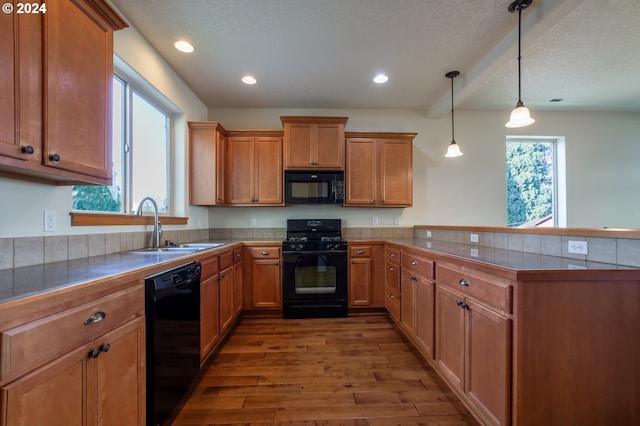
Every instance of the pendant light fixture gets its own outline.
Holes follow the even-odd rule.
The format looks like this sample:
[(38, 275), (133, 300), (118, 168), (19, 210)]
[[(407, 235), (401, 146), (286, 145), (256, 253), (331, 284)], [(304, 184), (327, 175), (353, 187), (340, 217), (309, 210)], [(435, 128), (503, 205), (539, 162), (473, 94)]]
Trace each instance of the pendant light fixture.
[(524, 104), (521, 99), (521, 12), (532, 4), (532, 0), (515, 0), (508, 8), (509, 12), (514, 13), (518, 12), (518, 93), (518, 101), (516, 106), (511, 113), (509, 122), (504, 125), (509, 128), (515, 128), (527, 126), (535, 122), (535, 121), (530, 115), (529, 109)]
[(463, 155), (458, 144), (456, 142), (454, 136), (454, 113), (453, 90), (453, 79), (459, 75), (459, 71), (451, 71), (447, 73), (446, 72), (445, 77), (451, 79), (451, 121), (452, 139), (450, 144), (444, 157), (457, 157)]

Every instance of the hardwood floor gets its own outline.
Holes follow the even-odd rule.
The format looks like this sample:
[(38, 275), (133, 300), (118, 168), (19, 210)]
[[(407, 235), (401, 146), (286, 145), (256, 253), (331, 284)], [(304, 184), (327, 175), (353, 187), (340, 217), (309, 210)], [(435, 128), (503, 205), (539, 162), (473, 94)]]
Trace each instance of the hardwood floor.
[(173, 421), (172, 425), (251, 424), (316, 425), (479, 425), (456, 396), (428, 364), (420, 361), (386, 315), (368, 315), (334, 319), (287, 320), (278, 318), (242, 318), (223, 348), (205, 366), (195, 389)]

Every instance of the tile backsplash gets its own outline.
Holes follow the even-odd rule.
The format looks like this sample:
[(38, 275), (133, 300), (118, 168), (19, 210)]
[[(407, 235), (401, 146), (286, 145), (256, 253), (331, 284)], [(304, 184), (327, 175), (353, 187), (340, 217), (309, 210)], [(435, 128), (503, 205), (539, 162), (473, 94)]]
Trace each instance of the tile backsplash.
[[(421, 238), (530, 253), (628, 266), (640, 267), (640, 239), (633, 239), (527, 234), (495, 232), (474, 232), (473, 230), (416, 228), (410, 227), (353, 227), (343, 229), (343, 237), (349, 239)], [(0, 238), (0, 270), (70, 260), (116, 253), (151, 246), (152, 232), (140, 232), (47, 236), (39, 237)], [(286, 236), (286, 228), (214, 228), (208, 229), (165, 230), (162, 239), (178, 243), (206, 240), (252, 239), (283, 240)], [(588, 241), (588, 255), (583, 255), (568, 253), (568, 240)], [(471, 242), (471, 234), (477, 235), (478, 242)]]
[[(83, 258), (110, 254), (151, 246), (151, 232), (142, 232), (135, 232), (100, 234), (62, 235), (35, 237), (0, 238), (0, 270)], [(204, 229), (190, 230), (164, 231), (162, 240), (168, 240), (179, 243), (209, 239), (209, 229)]]
[[(472, 230), (416, 228), (414, 232), (414, 238), (441, 241), (445, 241), (477, 246), (553, 256), (565, 258), (636, 267), (640, 267), (640, 239), (593, 237), (570, 235), (552, 235), (492, 232), (476, 232)], [(582, 254), (568, 253), (568, 241), (587, 241), (588, 251), (586, 255)], [(471, 242), (471, 234), (477, 235), (477, 242)]]

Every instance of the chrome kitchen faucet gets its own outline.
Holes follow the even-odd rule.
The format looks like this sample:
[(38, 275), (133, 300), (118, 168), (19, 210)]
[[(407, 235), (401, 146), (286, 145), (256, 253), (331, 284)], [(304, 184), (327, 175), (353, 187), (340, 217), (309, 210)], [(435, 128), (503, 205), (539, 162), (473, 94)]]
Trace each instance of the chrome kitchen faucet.
[(162, 238), (162, 231), (161, 224), (159, 221), (158, 212), (158, 208), (157, 204), (153, 198), (149, 197), (146, 197), (141, 200), (139, 204), (136, 212), (136, 216), (142, 216), (142, 208), (145, 202), (149, 200), (152, 204), (154, 209), (154, 219), (153, 242), (153, 247), (157, 248), (160, 247), (160, 242)]

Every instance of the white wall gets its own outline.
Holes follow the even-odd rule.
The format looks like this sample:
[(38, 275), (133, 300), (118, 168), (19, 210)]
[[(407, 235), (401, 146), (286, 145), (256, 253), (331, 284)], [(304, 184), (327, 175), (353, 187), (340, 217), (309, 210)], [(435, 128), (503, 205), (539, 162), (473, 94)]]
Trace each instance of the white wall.
[(279, 117), (283, 115), (329, 115), (350, 117), (345, 128), (349, 131), (399, 131), (420, 133), (414, 140), (413, 163), (414, 185), (414, 206), (406, 209), (372, 209), (327, 207), (247, 208), (212, 208), (208, 220), (211, 227), (251, 227), (251, 218), (256, 217), (256, 227), (284, 227), (286, 217), (341, 217), (348, 226), (371, 226), (372, 215), (379, 218), (379, 226), (410, 226), (415, 224), (504, 226), (506, 222), (505, 167), (505, 140), (507, 135), (547, 136), (564, 137), (566, 142), (567, 169), (568, 227), (640, 228), (640, 168), (636, 165), (640, 157), (640, 113), (574, 113), (534, 112), (537, 121), (534, 125), (521, 129), (506, 129), (503, 124), (508, 120), (509, 111), (456, 111), (456, 139), (465, 154), (461, 157), (448, 159), (443, 156), (451, 139), (450, 116), (430, 120), (417, 111), (268, 109), (209, 109), (209, 119), (219, 121), (228, 129), (282, 129)]
[[(159, 90), (175, 112), (173, 118), (172, 174), (175, 185), (171, 195), (174, 206), (173, 214), (190, 217), (188, 227), (208, 228), (208, 208), (188, 206), (188, 177), (186, 165), (188, 157), (188, 132), (186, 121), (207, 120), (207, 108), (136, 30), (131, 27), (114, 33), (114, 52), (125, 64), (125, 68), (131, 67), (135, 70), (136, 78), (141, 82)], [(146, 229), (140, 226), (115, 227), (70, 227), (69, 213), (71, 205), (71, 187), (59, 187), (8, 179), (0, 177), (0, 237), (17, 237), (45, 235), (43, 229), (44, 210), (54, 210), (57, 214), (57, 231), (46, 235), (58, 235), (136, 231)], [(185, 228), (176, 225), (163, 227), (167, 230)]]

